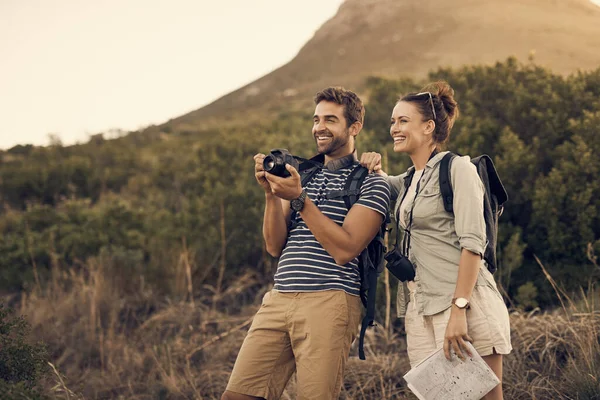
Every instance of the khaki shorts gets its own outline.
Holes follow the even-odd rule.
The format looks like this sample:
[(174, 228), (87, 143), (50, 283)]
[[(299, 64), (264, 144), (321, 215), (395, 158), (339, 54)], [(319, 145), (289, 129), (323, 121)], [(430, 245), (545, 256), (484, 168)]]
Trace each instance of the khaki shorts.
[(240, 350), (227, 387), (228, 391), (270, 399), (279, 399), (293, 372), (297, 371), (297, 399), (338, 399), (342, 383), (343, 374), (351, 345), (357, 334), (361, 316), (362, 307), (360, 297), (350, 295), (340, 290), (300, 293), (286, 293), (273, 290), (265, 295), (260, 309), (256, 315)]
[[(470, 308), (466, 311), (469, 336), (473, 339), (473, 346), (482, 357), (493, 354), (509, 354), (512, 349), (510, 337), (510, 323), (507, 309), (499, 293), (489, 286), (477, 285), (473, 291), (470, 303)], [(451, 308), (431, 316), (419, 316), (415, 306), (414, 292), (411, 292), (410, 299), (407, 309), (405, 320), (405, 326), (407, 334), (407, 349), (411, 367), (416, 365), (436, 350), (443, 347), (446, 327), (451, 313)]]

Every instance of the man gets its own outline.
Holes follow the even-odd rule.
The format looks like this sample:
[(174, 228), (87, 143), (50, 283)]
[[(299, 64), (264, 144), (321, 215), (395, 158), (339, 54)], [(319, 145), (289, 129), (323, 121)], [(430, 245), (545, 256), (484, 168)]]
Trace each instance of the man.
[(275, 257), (280, 257), (273, 290), (266, 294), (240, 351), (222, 400), (279, 399), (292, 373), (297, 372), (297, 399), (336, 399), (339, 395), (345, 366), (351, 344), (356, 335), (361, 314), (360, 283), (357, 257), (378, 232), (389, 206), (390, 189), (383, 177), (372, 173), (364, 179), (357, 202), (348, 211), (342, 199), (328, 198), (328, 194), (342, 190), (349, 174), (358, 164), (355, 148), (355, 139), (362, 129), (364, 117), (364, 107), (357, 95), (345, 89), (331, 87), (315, 95), (316, 106), (312, 131), (323, 168), (302, 188), (299, 172), (290, 165), (285, 166), (292, 176), (283, 178), (265, 172), (263, 168), (264, 153), (254, 156), (256, 179), (264, 190), (266, 203), (263, 227), (263, 234), (268, 252)]

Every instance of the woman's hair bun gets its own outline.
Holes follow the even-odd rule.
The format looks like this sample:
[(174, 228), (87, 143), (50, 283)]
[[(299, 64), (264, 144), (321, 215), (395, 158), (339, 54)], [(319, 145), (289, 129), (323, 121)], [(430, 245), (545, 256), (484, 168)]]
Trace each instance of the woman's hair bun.
[(459, 111), (458, 104), (454, 97), (454, 89), (445, 81), (439, 81), (426, 85), (420, 92), (431, 92), (436, 114), (434, 119), (436, 126), (433, 136), (433, 141), (439, 145), (445, 144), (449, 139), (450, 133), (455, 121), (459, 115)]
[[(458, 104), (454, 98), (455, 93), (453, 88), (445, 81), (438, 81), (428, 85), (422, 89), (422, 92), (428, 91), (441, 102), (441, 105), (445, 112), (452, 125), (456, 119), (459, 115)], [(436, 104), (436, 112), (440, 104)]]

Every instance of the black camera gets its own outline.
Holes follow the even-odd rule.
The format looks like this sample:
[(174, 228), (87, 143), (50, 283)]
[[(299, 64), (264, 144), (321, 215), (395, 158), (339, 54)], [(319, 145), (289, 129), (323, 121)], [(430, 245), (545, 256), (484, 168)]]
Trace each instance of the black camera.
[(288, 164), (292, 165), (297, 171), (299, 167), (299, 163), (295, 157), (286, 149), (272, 149), (270, 154), (266, 156), (263, 162), (263, 166), (265, 171), (274, 175), (281, 177), (288, 177), (292, 175), (287, 171), (285, 165)]
[(403, 255), (399, 249), (395, 245), (393, 249), (386, 253), (384, 257), (387, 262), (386, 266), (391, 273), (399, 280), (403, 282), (408, 281), (414, 280), (415, 276), (415, 269), (413, 265), (407, 257)]

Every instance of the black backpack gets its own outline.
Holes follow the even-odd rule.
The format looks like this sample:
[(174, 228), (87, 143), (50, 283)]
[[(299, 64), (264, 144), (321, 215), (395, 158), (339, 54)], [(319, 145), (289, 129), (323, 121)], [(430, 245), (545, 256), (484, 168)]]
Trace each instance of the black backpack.
[[(364, 344), (364, 339), (366, 331), (369, 326), (374, 326), (377, 280), (384, 267), (384, 254), (386, 253), (385, 236), (387, 225), (391, 220), (387, 214), (376, 236), (358, 256), (358, 265), (361, 283), (360, 290), (360, 297), (366, 312), (361, 324), (361, 329), (359, 337), (359, 358), (365, 361)], [(343, 199), (348, 211), (358, 200), (361, 186), (369, 171), (358, 163), (348, 176), (343, 190), (328, 192), (327, 199)], [(301, 177), (301, 182), (303, 189), (309, 183), (316, 173), (323, 169), (323, 164), (311, 159), (300, 164), (299, 173)], [(295, 220), (295, 212), (292, 210), (291, 221)]]
[[(499, 177), (496, 169), (490, 157), (485, 154), (474, 158), (470, 160), (475, 166), (484, 186), (484, 217), (485, 221), (487, 242), (484, 252), (484, 258), (491, 273), (494, 273), (497, 269), (496, 247), (497, 243), (498, 219), (503, 211), (503, 205), (508, 199), (507, 193)], [(441, 160), (439, 175), (439, 181), (441, 194), (443, 199), (444, 207), (447, 212), (453, 213), (453, 192), (451, 184), (450, 171), (450, 164), (453, 158), (457, 156), (456, 154), (449, 152)]]

